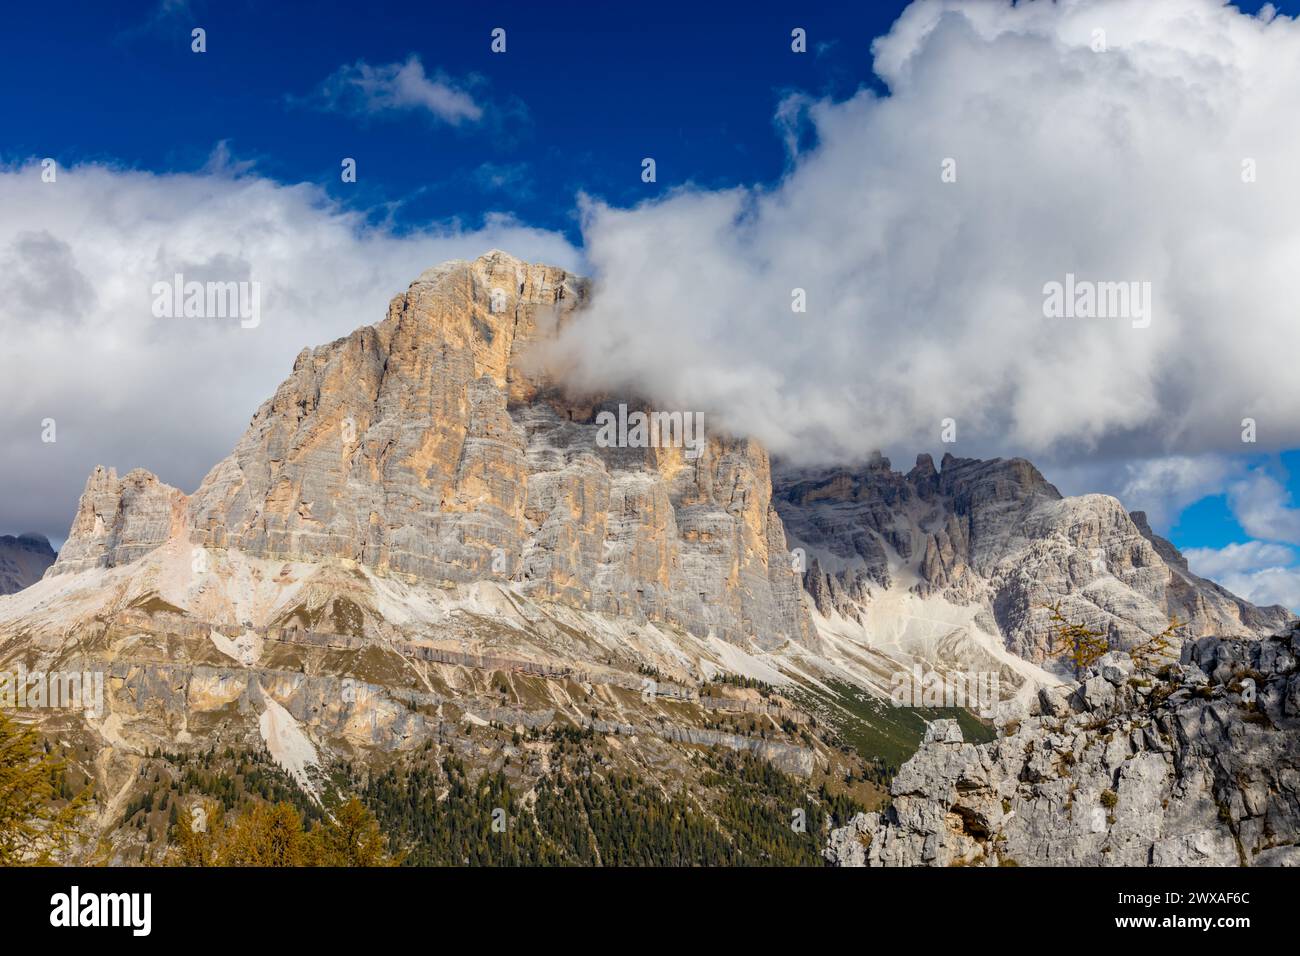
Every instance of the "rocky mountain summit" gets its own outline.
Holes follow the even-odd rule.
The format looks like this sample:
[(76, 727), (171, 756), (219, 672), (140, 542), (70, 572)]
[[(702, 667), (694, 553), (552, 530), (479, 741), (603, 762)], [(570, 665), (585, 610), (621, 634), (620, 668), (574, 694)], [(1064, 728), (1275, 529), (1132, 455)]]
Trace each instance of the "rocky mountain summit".
[(1009, 708), (1001, 717), (1002, 737), (978, 746), (966, 743), (955, 721), (933, 722), (922, 746), (891, 783), (892, 805), (882, 813), (863, 813), (832, 833), (824, 856), (840, 866), (977, 865), (1300, 865), (1300, 625), (1284, 633), (1255, 641), (1205, 637), (1184, 643), (1180, 662), (1146, 674), (1127, 653), (1113, 652), (1087, 671), (1074, 691), (1043, 688), (1026, 715)]
[(892, 470), (888, 459), (879, 457), (861, 469), (778, 473), (774, 499), (792, 546), (807, 548), (808, 566), (804, 584), (822, 617), (846, 624), (868, 622), (871, 606), (892, 589), (972, 609), (972, 627), (997, 637), (1017, 657), (1042, 665), (1051, 656), (1054, 631), (1047, 606), (1058, 604), (1067, 619), (1102, 631), (1111, 647), (1126, 648), (1157, 634), (1176, 616), (1188, 635), (1256, 636), (1280, 629), (1293, 616), (1283, 607), (1258, 608), (1191, 572), (1177, 548), (1151, 530), (1142, 512), (1127, 513), (1117, 499), (1097, 494), (1064, 498), (1027, 460), (974, 460), (945, 455), (938, 469), (927, 454), (906, 475)]
[[(343, 561), (441, 586), (496, 580), (531, 596), (774, 651), (788, 641), (817, 651), (827, 630), (843, 633), (846, 626), (937, 617), (952, 625), (926, 643), (964, 644), (991, 660), (1003, 650), (1036, 666), (1049, 659), (1051, 628), (1044, 605), (1059, 602), (1069, 618), (1104, 630), (1113, 647), (1129, 646), (1179, 616), (1189, 634), (1256, 635), (1274, 630), (1291, 617), (1282, 607), (1257, 608), (1190, 572), (1178, 551), (1108, 495), (1065, 498), (1027, 461), (919, 457), (911, 472), (899, 474), (880, 456), (861, 469), (779, 472), (774, 477), (762, 446), (709, 428), (703, 454), (689, 458), (682, 447), (603, 447), (595, 419), (627, 399), (569, 396), (533, 354), (589, 297), (587, 280), (494, 251), (473, 262), (451, 262), (428, 270), (390, 303), (385, 321), (298, 356), (291, 375), (257, 412), (235, 450), (188, 496), (139, 468), (120, 479), (111, 468), (92, 473), (54, 574), (121, 566), (174, 539), (272, 560)], [(897, 608), (899, 593), (928, 604)]]
[[(600, 417), (648, 407), (634, 396), (573, 395), (548, 370), (544, 346), (592, 293), (585, 279), (495, 252), (430, 268), (391, 301), (381, 322), (302, 353), (231, 452), (187, 495), (144, 470), (95, 469), (87, 481), (65, 546), (40, 582), (0, 600), (0, 667), (105, 672), (104, 711), (34, 714), (48, 733), (78, 747), (79, 770), (98, 788), (100, 828), (114, 832), (120, 860), (146, 852), (140, 828), (120, 830), (122, 815), (142, 799), (141, 780), (175, 778), (162, 754), (266, 752), (314, 800), (342, 763), (363, 776), (435, 755), (513, 779), (522, 794), (543, 786), (563, 755), (645, 779), (663, 794), (720, 787), (718, 752), (766, 761), (825, 799), (881, 797), (877, 784), (920, 743), (930, 707), (890, 708), (890, 681), (916, 667), (956, 683), (990, 673), (1001, 692), (971, 710), (1028, 704), (1068, 682), (1053, 659), (1046, 602), (1128, 648), (1180, 616), (1192, 637), (1222, 633), (1245, 648), (1288, 618), (1281, 608), (1258, 609), (1191, 573), (1175, 548), (1108, 496), (1062, 497), (1028, 462), (921, 457), (905, 476), (880, 457), (859, 469), (775, 470), (762, 446), (706, 422), (702, 445), (602, 441)], [(989, 730), (964, 711), (972, 734)]]
[(91, 478), (57, 572), (127, 563), (183, 529), (193, 544), (263, 557), (311, 561), (341, 559), (434, 583), (513, 582), (525, 593), (633, 618), (669, 622), (735, 642), (752, 638), (764, 647), (816, 640), (772, 503), (767, 455), (758, 444), (712, 432), (702, 455), (691, 461), (681, 447), (605, 448), (596, 441), (598, 402), (575, 407), (544, 377), (528, 371), (529, 345), (564, 321), (586, 294), (586, 282), (552, 267), (529, 265), (496, 251), (473, 262), (453, 262), (428, 270), (391, 302), (384, 322), (298, 356), (291, 375), (257, 412), (237, 446), (188, 498), (139, 470), (122, 479), (98, 469)]
[(0, 595), (14, 593), (38, 581), (55, 561), (57, 556), (46, 537), (31, 532), (15, 536), (7, 535), (0, 536)]

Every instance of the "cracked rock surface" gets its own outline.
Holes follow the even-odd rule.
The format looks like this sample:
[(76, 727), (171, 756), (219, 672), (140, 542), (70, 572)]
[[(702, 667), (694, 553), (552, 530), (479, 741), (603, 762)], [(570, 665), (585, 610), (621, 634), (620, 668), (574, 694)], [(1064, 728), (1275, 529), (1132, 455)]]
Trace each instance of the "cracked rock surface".
[(1068, 866), (1141, 865), (1300, 865), (1300, 627), (1285, 632), (1259, 641), (1206, 637), (1184, 643), (1180, 662), (1144, 675), (1126, 654), (1113, 652), (1084, 674), (1077, 688), (1043, 690), (1028, 713), (1000, 715), (1001, 737), (980, 746), (965, 743), (955, 721), (934, 721), (919, 752), (901, 768), (891, 787), (892, 805), (883, 812), (862, 814), (831, 834), (824, 856), (841, 866), (1057, 865)]

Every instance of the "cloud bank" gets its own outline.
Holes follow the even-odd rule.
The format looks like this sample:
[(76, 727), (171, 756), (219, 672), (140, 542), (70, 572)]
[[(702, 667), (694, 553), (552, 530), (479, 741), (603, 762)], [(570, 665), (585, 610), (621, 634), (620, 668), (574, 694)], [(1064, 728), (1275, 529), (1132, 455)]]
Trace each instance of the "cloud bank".
[[(562, 237), (496, 216), (475, 230), (452, 225), (408, 234), (367, 226), (363, 215), (339, 208), (314, 186), (286, 186), (218, 163), (201, 173), (160, 175), (89, 165), (58, 170), (55, 182), (43, 182), (37, 163), (0, 170), (0, 338), (6, 345), (0, 382), (0, 528), (38, 531), (58, 541), (66, 534), (86, 477), (95, 465), (149, 469), (167, 482), (191, 492), (209, 468), (229, 451), (258, 406), (289, 372), (297, 353), (383, 319), (388, 301), (430, 265), (452, 258), (473, 258), (496, 246), (534, 260), (575, 268), (580, 257)], [(155, 319), (151, 287), (178, 274), (200, 282), (259, 282), (262, 318), (256, 328), (242, 328), (238, 319)], [(42, 441), (46, 418), (55, 420), (54, 443)]]
[[(1212, 0), (984, 3), (918, 0), (873, 47), (874, 67), (890, 95), (862, 91), (844, 103), (789, 97), (778, 112), (777, 136), (813, 146), (792, 154), (788, 174), (775, 186), (712, 191), (687, 187), (626, 210), (588, 199), (582, 209), (585, 249), (599, 283), (591, 313), (569, 327), (554, 360), (590, 389), (635, 389), (661, 405), (712, 412), (732, 430), (756, 436), (779, 454), (810, 460), (852, 459), (881, 448), (893, 453), (938, 449), (944, 418), (956, 422), (956, 455), (1026, 453), (1042, 460), (1187, 459), (1300, 445), (1300, 377), (1293, 374), (1300, 333), (1295, 314), (1295, 264), (1300, 254), (1300, 127), (1283, 121), (1300, 97), (1300, 28), (1287, 17), (1248, 16)], [(1077, 283), (1150, 283), (1149, 326), (1102, 308), (1071, 318), (1044, 315), (1045, 285)], [(1256, 421), (1258, 445), (1241, 443), (1245, 418)]]

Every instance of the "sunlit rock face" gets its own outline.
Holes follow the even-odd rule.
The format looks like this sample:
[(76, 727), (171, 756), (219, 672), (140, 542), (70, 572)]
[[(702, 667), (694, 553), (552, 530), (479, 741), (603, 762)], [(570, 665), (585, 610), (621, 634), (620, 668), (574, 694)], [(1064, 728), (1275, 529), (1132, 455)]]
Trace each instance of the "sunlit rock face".
[[(1107, 496), (1062, 498), (1027, 461), (922, 460), (902, 475), (881, 458), (858, 469), (774, 473), (762, 446), (706, 423), (702, 443), (612, 441), (602, 421), (654, 410), (632, 395), (575, 395), (545, 346), (589, 295), (584, 279), (494, 252), (473, 262), (450, 262), (422, 274), (375, 325), (301, 354), (275, 394), (259, 408), (236, 448), (188, 495), (143, 470), (92, 472), (59, 559), (40, 582), (0, 600), (0, 667), (103, 672), (103, 712), (37, 715), (49, 733), (76, 734), (101, 793), (117, 794), (102, 820), (117, 821), (150, 752), (262, 747), (307, 790), (330, 760), (415, 752), (433, 742), (483, 767), (546, 765), (540, 742), (510, 742), (524, 728), (582, 727), (637, 766), (699, 779), (698, 747), (753, 753), (803, 778), (828, 767), (843, 777), (844, 744), (807, 731), (841, 709), (843, 688), (886, 694), (892, 677), (916, 664), (955, 679), (992, 672), (1017, 705), (1061, 684), (1043, 604), (1059, 600), (1067, 617), (1103, 628), (1119, 646), (1160, 630), (1176, 612), (1193, 632), (1251, 637), (1285, 611), (1255, 608), (1189, 573), (1177, 550)], [(1271, 683), (1267, 693), (1289, 718), (1293, 686)], [(927, 742), (938, 755), (973, 747), (945, 737)], [(1097, 681), (1080, 700), (1093, 709), (1107, 705)], [(1015, 851), (1034, 857), (1043, 821)], [(930, 804), (917, 800), (922, 825), (934, 822)], [(988, 827), (976, 820), (967, 836), (978, 843)], [(840, 841), (849, 853), (862, 829)]]
[(379, 323), (299, 355), (289, 376), (257, 412), (234, 450), (189, 497), (137, 469), (123, 478), (100, 468), (91, 476), (55, 573), (129, 563), (178, 534), (199, 548), (232, 549), (266, 559), (354, 562), (377, 571), (435, 584), (498, 580), (534, 597), (640, 621), (665, 622), (736, 644), (820, 646), (812, 612), (860, 622), (881, 593), (898, 591), (972, 610), (972, 627), (1023, 659), (1041, 664), (1053, 655), (1053, 630), (1045, 606), (1059, 603), (1067, 618), (1103, 630), (1113, 647), (1128, 647), (1180, 618), (1186, 636), (1268, 634), (1290, 617), (1283, 608), (1257, 608), (1189, 572), (1177, 550), (1113, 498), (1099, 494), (1065, 498), (1026, 460), (920, 459), (903, 475), (881, 457), (860, 468), (781, 472), (774, 482), (766, 451), (754, 441), (727, 435), (707, 422), (698, 449), (671, 440), (610, 442), (599, 421), (606, 412), (697, 410), (649, 408), (626, 396), (575, 396), (547, 369), (543, 348), (589, 296), (587, 281), (563, 271), (493, 252), (476, 260), (445, 263), (420, 274)]
[(127, 564), (147, 554), (184, 529), (185, 496), (144, 469), (135, 469), (119, 479), (115, 470), (99, 466), (89, 476), (63, 550), (48, 573), (54, 575)]
[(189, 499), (140, 470), (121, 479), (100, 469), (90, 478), (58, 572), (119, 565), (166, 542), (179, 520), (193, 545), (290, 560), (348, 559), (378, 570), (432, 582), (511, 581), (530, 594), (639, 620), (665, 621), (729, 641), (776, 647), (789, 640), (812, 645), (816, 638), (772, 500), (768, 457), (759, 444), (710, 431), (697, 455), (665, 434), (658, 445), (624, 447), (599, 441), (598, 415), (629, 400), (568, 398), (542, 371), (529, 346), (550, 336), (587, 294), (585, 279), (495, 252), (472, 262), (450, 262), (427, 271), (391, 302), (385, 320), (298, 356), (291, 374), (257, 413), (231, 455), (216, 465)]

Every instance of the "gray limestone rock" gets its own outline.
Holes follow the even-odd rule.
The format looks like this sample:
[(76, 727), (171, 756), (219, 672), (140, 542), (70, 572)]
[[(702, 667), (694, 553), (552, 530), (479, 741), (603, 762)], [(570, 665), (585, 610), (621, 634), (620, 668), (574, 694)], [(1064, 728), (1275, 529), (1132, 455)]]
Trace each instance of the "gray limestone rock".
[[(1089, 672), (1074, 700), (1083, 708), (1078, 715), (1046, 707), (991, 743), (954, 745), (943, 728), (933, 725), (918, 753), (901, 768), (891, 787), (892, 805), (882, 814), (861, 815), (831, 834), (824, 856), (838, 865), (927, 865), (1016, 863), (1022, 865), (1297, 865), (1300, 840), (1300, 714), (1270, 713), (1232, 689), (1238, 678), (1230, 664), (1268, 665), (1275, 687), (1289, 690), (1297, 678), (1291, 631), (1255, 641), (1209, 638), (1187, 643), (1188, 667), (1167, 670), (1170, 680), (1148, 674), (1116, 686), (1099, 672), (1119, 665), (1113, 658)], [(1213, 668), (1208, 682), (1187, 683), (1186, 672), (1199, 669), (1193, 660)], [(1144, 679), (1152, 685), (1145, 695), (1137, 684)]]

